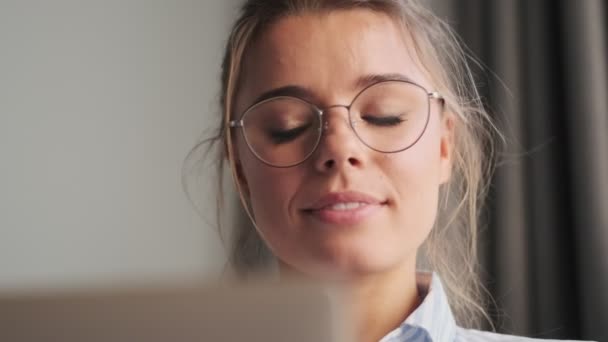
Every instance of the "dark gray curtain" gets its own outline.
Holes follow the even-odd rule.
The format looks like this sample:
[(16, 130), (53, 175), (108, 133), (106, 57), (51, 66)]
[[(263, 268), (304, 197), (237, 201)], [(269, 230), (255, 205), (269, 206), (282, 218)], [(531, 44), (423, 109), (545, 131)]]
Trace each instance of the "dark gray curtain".
[(501, 155), (490, 196), (488, 210), (488, 227), (483, 236), (482, 246), (487, 285), (498, 304), (498, 310), (492, 310), (498, 331), (547, 338), (578, 338), (608, 341), (608, 75), (607, 67), (608, 51), (608, 4), (602, 0), (435, 0), (430, 3), (439, 14), (452, 24), (472, 51), (488, 68), (478, 77), (487, 103), (507, 139), (505, 149)]

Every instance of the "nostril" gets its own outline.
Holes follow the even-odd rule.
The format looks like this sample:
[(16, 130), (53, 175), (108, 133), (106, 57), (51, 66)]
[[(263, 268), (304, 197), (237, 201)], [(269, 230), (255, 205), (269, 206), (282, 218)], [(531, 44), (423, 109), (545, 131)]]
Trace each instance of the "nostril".
[[(358, 158), (354, 157), (350, 157), (345, 160), (345, 164), (356, 167), (360, 166), (361, 162)], [(329, 159), (323, 162), (323, 167), (327, 170), (335, 168), (337, 163), (335, 159)]]

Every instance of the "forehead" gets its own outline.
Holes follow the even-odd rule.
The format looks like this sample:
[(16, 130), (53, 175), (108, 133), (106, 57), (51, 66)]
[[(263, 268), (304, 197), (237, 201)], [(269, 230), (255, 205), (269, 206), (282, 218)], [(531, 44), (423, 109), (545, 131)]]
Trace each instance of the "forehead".
[(260, 94), (276, 88), (293, 85), (309, 89), (319, 101), (336, 102), (347, 101), (362, 85), (357, 81), (370, 75), (401, 74), (430, 90), (428, 78), (417, 60), (415, 50), (409, 36), (397, 22), (388, 16), (371, 10), (341, 10), (322, 14), (309, 14), (286, 17), (276, 22), (265, 31), (246, 54), (243, 76), (236, 108), (242, 110), (253, 102)]

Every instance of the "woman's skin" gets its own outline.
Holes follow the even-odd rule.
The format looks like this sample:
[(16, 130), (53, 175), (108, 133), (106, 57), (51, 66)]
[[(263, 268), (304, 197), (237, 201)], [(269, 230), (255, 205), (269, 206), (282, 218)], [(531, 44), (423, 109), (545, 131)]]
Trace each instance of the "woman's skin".
[[(452, 115), (441, 112), (441, 104), (432, 99), (430, 121), (422, 138), (412, 147), (402, 152), (389, 154), (373, 151), (360, 141), (348, 125), (346, 108), (332, 108), (327, 113), (328, 127), (317, 150), (305, 163), (289, 168), (274, 168), (260, 162), (248, 149), (241, 135), (237, 135), (237, 172), (246, 197), (250, 201), (259, 232), (279, 261), (282, 274), (296, 274), (315, 279), (337, 279), (347, 283), (351, 292), (359, 341), (376, 341), (400, 324), (419, 304), (416, 282), (416, 253), (432, 228), (437, 212), (439, 186), (450, 178), (452, 150)], [(348, 105), (370, 78), (397, 74), (410, 79), (430, 91), (436, 90), (427, 73), (416, 60), (413, 47), (396, 23), (387, 16), (367, 10), (345, 10), (322, 14), (309, 14), (283, 18), (266, 30), (249, 51), (236, 102), (236, 113), (241, 113), (263, 93), (285, 86), (297, 86), (306, 90), (311, 101), (321, 108), (337, 104)], [(318, 206), (351, 201), (368, 203), (354, 210), (340, 211)]]

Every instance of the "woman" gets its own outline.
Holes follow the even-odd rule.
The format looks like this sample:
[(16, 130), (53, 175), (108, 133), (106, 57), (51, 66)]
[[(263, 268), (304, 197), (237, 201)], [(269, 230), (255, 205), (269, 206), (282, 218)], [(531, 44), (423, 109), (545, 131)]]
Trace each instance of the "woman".
[[(220, 157), (228, 161), (243, 203), (256, 228), (238, 231), (232, 259), (237, 270), (243, 273), (255, 263), (250, 252), (268, 248), (278, 262), (280, 273), (324, 280), (337, 280), (347, 283), (352, 292), (359, 341), (513, 341), (515, 337), (462, 328), (478, 326), (484, 314), (476, 268), (476, 238), (478, 210), (491, 168), (493, 127), (480, 102), (464, 54), (447, 26), (414, 0), (376, 0), (325, 1), (303, 0), (248, 0), (229, 40), (223, 65), (221, 106), (225, 115), (216, 140), (225, 144)], [(416, 271), (422, 265), (434, 273)]]

